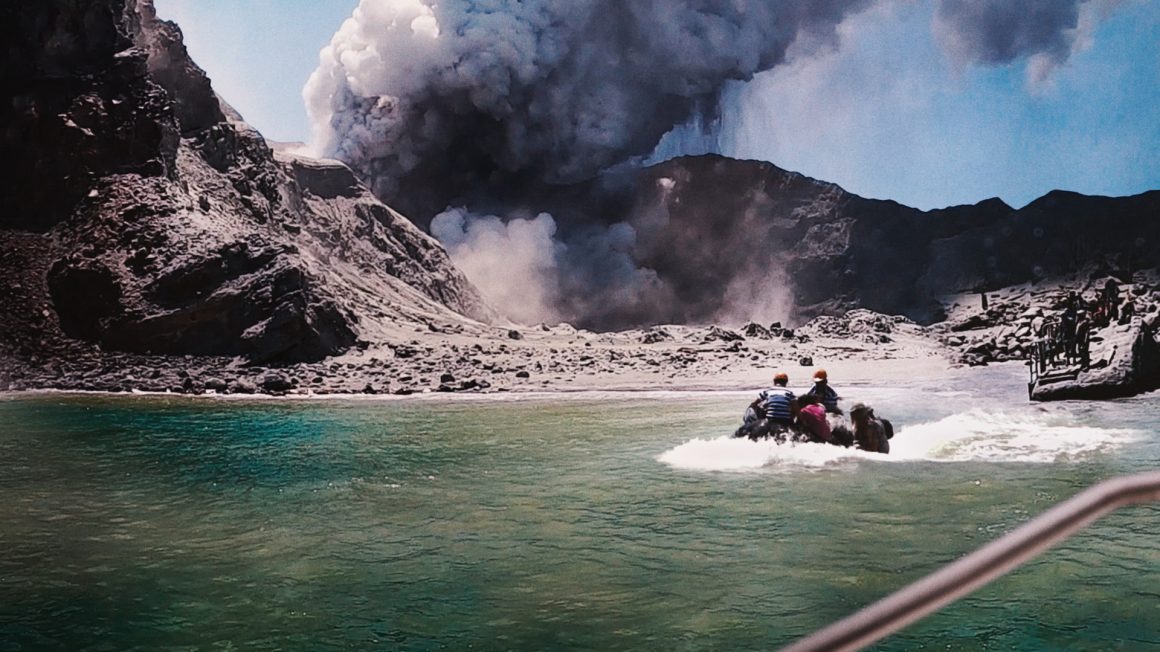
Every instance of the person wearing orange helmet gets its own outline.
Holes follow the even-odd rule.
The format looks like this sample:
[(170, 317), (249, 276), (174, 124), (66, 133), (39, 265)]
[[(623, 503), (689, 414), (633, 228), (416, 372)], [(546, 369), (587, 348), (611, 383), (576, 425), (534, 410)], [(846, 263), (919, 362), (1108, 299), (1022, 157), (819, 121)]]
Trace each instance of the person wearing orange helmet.
[(842, 414), (842, 410), (838, 406), (839, 396), (833, 388), (828, 385), (828, 375), (825, 369), (817, 369), (813, 376), (813, 387), (805, 394), (816, 396), (823, 406), (826, 412), (832, 414)]

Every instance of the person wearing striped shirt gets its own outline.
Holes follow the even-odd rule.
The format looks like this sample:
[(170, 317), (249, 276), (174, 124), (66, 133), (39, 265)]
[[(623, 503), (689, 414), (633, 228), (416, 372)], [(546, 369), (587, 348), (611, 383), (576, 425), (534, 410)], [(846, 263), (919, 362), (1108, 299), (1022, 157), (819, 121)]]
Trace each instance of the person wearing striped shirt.
[(774, 378), (774, 386), (761, 392), (759, 397), (764, 407), (765, 418), (773, 425), (788, 428), (793, 425), (794, 414), (796, 406), (796, 395), (787, 388), (788, 382), (788, 376), (784, 373), (777, 373)]

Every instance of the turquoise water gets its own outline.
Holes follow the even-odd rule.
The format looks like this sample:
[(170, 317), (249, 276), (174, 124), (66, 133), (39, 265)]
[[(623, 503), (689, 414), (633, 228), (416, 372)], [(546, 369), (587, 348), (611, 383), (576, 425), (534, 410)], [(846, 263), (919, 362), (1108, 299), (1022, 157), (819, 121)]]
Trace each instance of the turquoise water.
[[(868, 400), (899, 429), (890, 459), (813, 445), (789, 448), (725, 439), (748, 399), (742, 394), (571, 395), (563, 397), (314, 401), (48, 396), (0, 399), (0, 650), (375, 649), (403, 650), (468, 649), (731, 650), (775, 648), (819, 628), (952, 561), (1102, 478), (1160, 467), (1160, 395), (1103, 403), (1027, 404), (1018, 371), (985, 371), (934, 387), (846, 388), (847, 399)], [(879, 644), (880, 650), (1160, 650), (1160, 508), (1142, 505), (1112, 515), (1025, 567)]]

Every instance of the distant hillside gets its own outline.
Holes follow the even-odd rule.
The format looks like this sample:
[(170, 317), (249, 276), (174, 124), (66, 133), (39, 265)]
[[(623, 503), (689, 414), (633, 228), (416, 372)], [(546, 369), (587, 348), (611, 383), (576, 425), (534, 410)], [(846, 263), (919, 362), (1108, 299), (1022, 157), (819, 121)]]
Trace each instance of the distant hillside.
[[(854, 306), (892, 314), (902, 314), (927, 322), (941, 318), (934, 299), (949, 292), (999, 287), (1078, 272), (1129, 274), (1134, 269), (1158, 267), (1160, 260), (1160, 190), (1123, 198), (1092, 197), (1056, 191), (1017, 211), (996, 198), (971, 205), (924, 212), (889, 201), (870, 200), (853, 195), (832, 184), (817, 181), (764, 163), (702, 157), (675, 160), (642, 171), (633, 215), (658, 203), (667, 211), (670, 227), (643, 246), (640, 261), (662, 274), (688, 276), (688, 285), (707, 295), (721, 291), (730, 275), (741, 274), (756, 260), (784, 266), (802, 317), (835, 313)], [(676, 182), (671, 191), (663, 192), (657, 181), (668, 178)]]

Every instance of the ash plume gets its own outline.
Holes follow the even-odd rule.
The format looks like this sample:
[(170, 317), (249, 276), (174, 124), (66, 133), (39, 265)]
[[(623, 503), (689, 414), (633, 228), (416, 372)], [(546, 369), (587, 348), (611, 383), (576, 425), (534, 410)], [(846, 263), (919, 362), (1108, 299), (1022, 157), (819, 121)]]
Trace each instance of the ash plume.
[(874, 0), (829, 0), (809, 2), (773, 2), (766, 0), (447, 0), (363, 0), (322, 53), (320, 66), (303, 91), (316, 128), (315, 147), (350, 164), (382, 199), (393, 202), (420, 222), (444, 207), (473, 199), (483, 185), (493, 194), (526, 183), (566, 184), (584, 180), (631, 157), (647, 155), (666, 132), (695, 114), (714, 115), (719, 91), (728, 80), (745, 80), (782, 62), (791, 43), (833, 43), (836, 24)]
[[(485, 295), (511, 318), (526, 323), (565, 320), (599, 330), (655, 323), (794, 319), (794, 284), (778, 260), (762, 258), (750, 264), (732, 263), (753, 238), (733, 225), (762, 223), (764, 217), (722, 215), (718, 206), (705, 206), (698, 219), (714, 227), (676, 229), (657, 216), (666, 199), (642, 203), (632, 198), (652, 194), (652, 189), (607, 189), (632, 176), (624, 170), (688, 154), (722, 153), (720, 137), (743, 108), (738, 88), (759, 73), (836, 48), (848, 18), (888, 0), (363, 0), (320, 55), (320, 65), (304, 88), (316, 153), (346, 161), (377, 195), (432, 232)], [(1041, 82), (1088, 41), (1093, 27), (1117, 0), (1034, 0), (1012, 4), (995, 0), (938, 0), (932, 25), (935, 38), (956, 65), (1002, 65), (1025, 60), (1031, 82)]]
[(750, 211), (743, 226), (721, 223), (709, 214), (704, 219), (670, 218), (669, 206), (678, 201), (676, 180), (664, 176), (649, 184), (642, 203), (626, 222), (576, 224), (566, 231), (559, 229), (557, 218), (547, 213), (501, 217), (473, 213), (465, 208), (450, 208), (431, 220), (431, 233), (444, 244), (454, 263), (473, 281), (490, 304), (512, 320), (526, 324), (566, 322), (597, 330), (615, 330), (657, 323), (723, 323), (737, 326), (749, 320), (784, 321), (793, 315), (792, 293), (781, 263), (762, 252), (750, 236), (761, 216)]

